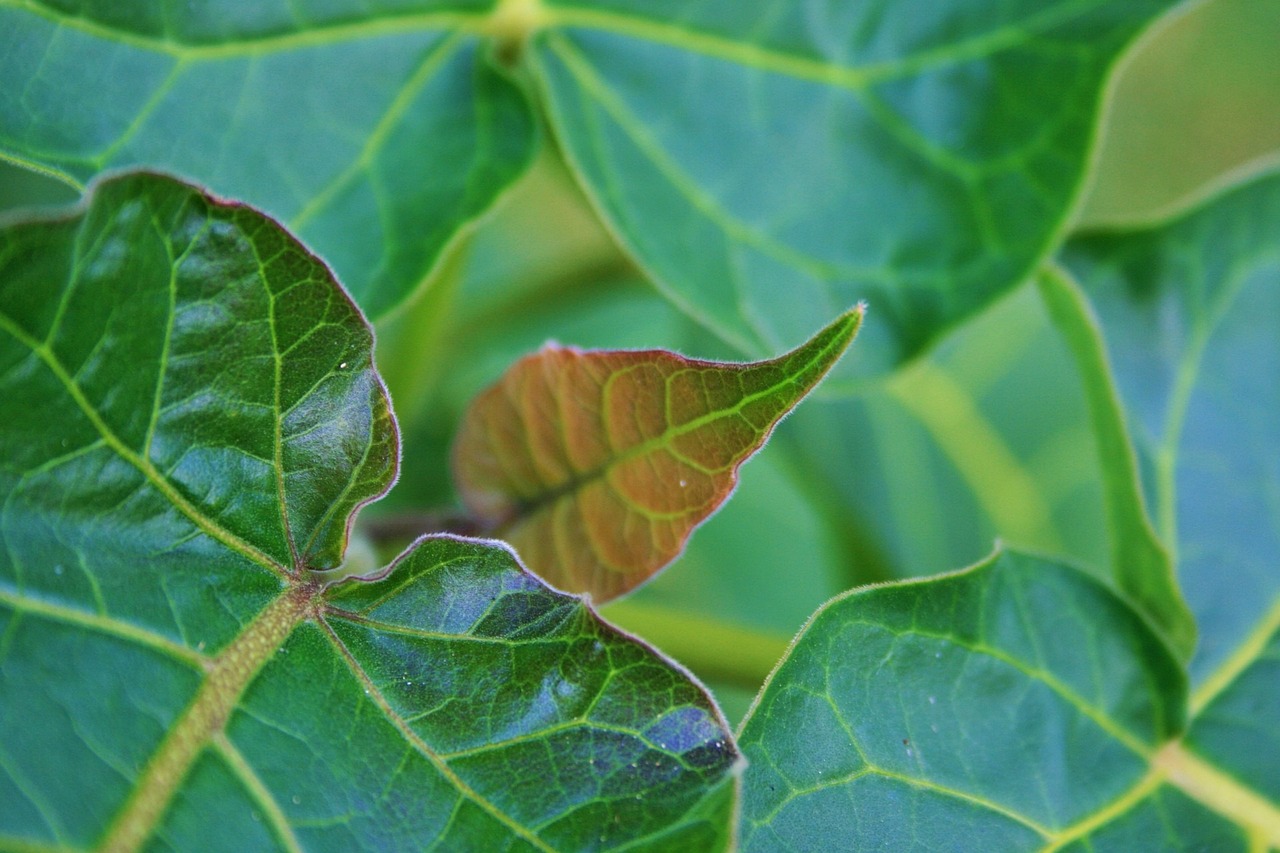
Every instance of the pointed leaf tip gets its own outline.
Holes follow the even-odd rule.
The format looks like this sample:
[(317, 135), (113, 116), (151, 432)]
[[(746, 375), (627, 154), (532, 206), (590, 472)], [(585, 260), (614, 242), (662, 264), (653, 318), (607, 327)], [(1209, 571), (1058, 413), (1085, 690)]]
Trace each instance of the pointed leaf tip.
[(771, 360), (740, 364), (692, 360), (664, 350), (584, 352), (573, 348), (548, 347), (515, 363), (500, 380), (477, 397), (463, 419), (453, 454), (454, 477), (466, 506), (481, 523), (513, 544), (531, 568), (556, 586), (607, 601), (645, 582), (680, 554), (690, 534), (726, 500), (736, 486), (738, 467), (764, 444), (775, 425), (822, 379), (852, 342), (866, 309), (859, 303), (793, 351)]

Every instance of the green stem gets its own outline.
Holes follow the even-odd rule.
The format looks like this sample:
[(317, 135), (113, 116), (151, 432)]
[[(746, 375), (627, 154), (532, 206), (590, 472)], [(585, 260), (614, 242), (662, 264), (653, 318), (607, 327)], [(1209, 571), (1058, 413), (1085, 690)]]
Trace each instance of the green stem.
[(216, 657), (210, 666), (208, 675), (192, 701), (148, 762), (133, 791), (99, 848), (104, 853), (129, 853), (140, 849), (152, 834), (193, 763), (214, 737), (219, 734), (249, 683), (308, 613), (321, 588), (312, 584), (299, 584), (292, 587), (259, 614), (240, 635)]

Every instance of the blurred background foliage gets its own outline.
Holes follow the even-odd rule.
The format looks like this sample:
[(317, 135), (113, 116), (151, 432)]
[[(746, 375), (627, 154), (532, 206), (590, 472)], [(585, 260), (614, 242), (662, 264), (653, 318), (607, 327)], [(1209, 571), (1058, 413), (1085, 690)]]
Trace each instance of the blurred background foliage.
[[(1107, 547), (1096, 456), (1075, 369), (1032, 287), (1023, 287), (950, 335), (928, 355), (856, 397), (819, 392), (781, 425), (767, 449), (743, 468), (738, 494), (694, 535), (685, 554), (652, 583), (603, 612), (673, 655), (708, 681), (733, 722), (741, 717), (760, 682), (813, 610), (830, 596), (858, 584), (958, 569), (986, 555), (997, 540), (1090, 566), (1102, 564)], [(370, 520), (449, 510), (457, 503), (448, 474), (448, 451), (456, 423), (468, 401), (519, 356), (551, 340), (588, 348), (667, 348), (700, 358), (742, 358), (667, 302), (620, 251), (553, 152), (545, 154), (414, 300), (379, 326), (378, 362), (393, 397), (405, 445), (400, 480), (388, 498), (365, 512)], [(1251, 161), (1280, 155), (1280, 7), (1272, 0), (1207, 0), (1182, 7), (1139, 40), (1118, 72), (1100, 141), (1094, 183), (1077, 219), (1077, 227), (1141, 220), (1181, 204)], [(65, 203), (76, 193), (51, 178), (0, 163), (0, 209)]]

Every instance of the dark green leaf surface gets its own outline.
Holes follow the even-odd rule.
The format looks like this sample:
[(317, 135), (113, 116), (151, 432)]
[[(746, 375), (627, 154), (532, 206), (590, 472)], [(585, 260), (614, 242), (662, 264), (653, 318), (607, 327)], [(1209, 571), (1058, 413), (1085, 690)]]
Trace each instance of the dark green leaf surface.
[(749, 764), (744, 780), (744, 849), (1022, 850), (1247, 849), (1246, 831), (1193, 799), (1153, 766), (1184, 755), (1162, 743), (1178, 734), (1185, 720), (1185, 676), (1167, 648), (1136, 613), (1091, 577), (1057, 564), (1006, 552), (966, 571), (934, 580), (863, 589), (842, 596), (818, 611), (767, 685), (743, 728), (741, 743)]
[(532, 122), (521, 93), (490, 65), (485, 42), (473, 31), (492, 3), (459, 2), (282, 4), (151, 4), (93, 0), (85, 3), (0, 1), (0, 76), (11, 83), (0, 90), (0, 150), (82, 181), (106, 169), (141, 163), (191, 177), (218, 193), (252, 202), (284, 222), (332, 265), (365, 311), (377, 317), (402, 301), (426, 276), (458, 229), (489, 206), (500, 191), (524, 168), (533, 146)]
[(1191, 752), (1224, 772), (1219, 786), (1248, 813), (1269, 820), (1271, 845), (1280, 837), (1280, 786), (1273, 768), (1280, 766), (1280, 578), (1275, 565), (1280, 549), (1280, 383), (1280, 206), (1280, 175), (1272, 172), (1224, 193), (1192, 212), (1134, 233), (1098, 233), (1069, 243), (1064, 258), (1096, 308), (1110, 353), (1156, 530), (1173, 556), (1178, 576), (1199, 626), (1200, 644), (1191, 663), (1193, 724), (1186, 740)]
[(170, 179), (141, 175), (103, 183), (86, 209), (62, 219), (12, 224), (0, 237), (0, 614), (0, 849), (207, 850), (502, 849), (722, 849), (730, 844), (736, 753), (724, 722), (703, 690), (652, 650), (602, 623), (577, 599), (546, 589), (501, 545), (444, 537), (422, 540), (376, 580), (323, 587), (311, 570), (339, 562), (352, 512), (390, 486), (398, 445), (385, 393), (371, 362), (371, 331), (319, 262), (263, 215), (242, 206), (219, 204)]
[(774, 353), (858, 299), (867, 298), (875, 318), (858, 371), (877, 373), (917, 353), (945, 328), (1021, 281), (1053, 244), (1072, 209), (1086, 170), (1100, 95), (1115, 57), (1138, 30), (1172, 3), (1163, 0), (1117, 3), (1095, 0), (1029, 0), (977, 7), (964, 3), (791, 3), (748, 6), (720, 3), (545, 0), (531, 52), (556, 132), (594, 199), (626, 245), (673, 299), (750, 353)]

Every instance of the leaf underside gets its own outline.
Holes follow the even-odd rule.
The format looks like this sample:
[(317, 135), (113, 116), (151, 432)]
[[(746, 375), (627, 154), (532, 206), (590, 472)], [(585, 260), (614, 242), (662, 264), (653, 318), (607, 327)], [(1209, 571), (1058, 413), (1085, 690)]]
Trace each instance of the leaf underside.
[(553, 345), (516, 363), (494, 386), (477, 396), (461, 422), (453, 456), (455, 481), (470, 513), (514, 545), (533, 570), (558, 587), (608, 601), (638, 586), (678, 556), (694, 528), (726, 501), (736, 486), (738, 467), (766, 441), (774, 425), (828, 372), (856, 335), (863, 313), (861, 307), (848, 311), (797, 349), (776, 359), (745, 365), (690, 360), (666, 351), (580, 351)]
[(422, 539), (376, 579), (323, 587), (312, 570), (338, 564), (353, 512), (388, 488), (396, 468), (397, 439), (385, 392), (371, 362), (371, 330), (325, 268), (270, 220), (245, 206), (221, 204), (172, 179), (135, 174), (100, 184), (84, 209), (64, 218), (14, 224), (0, 230), (0, 460), (0, 849), (229, 850), (725, 848), (732, 842), (736, 751), (724, 722), (705, 691), (654, 651), (602, 623), (580, 600), (546, 588), (501, 544), (448, 537)]

